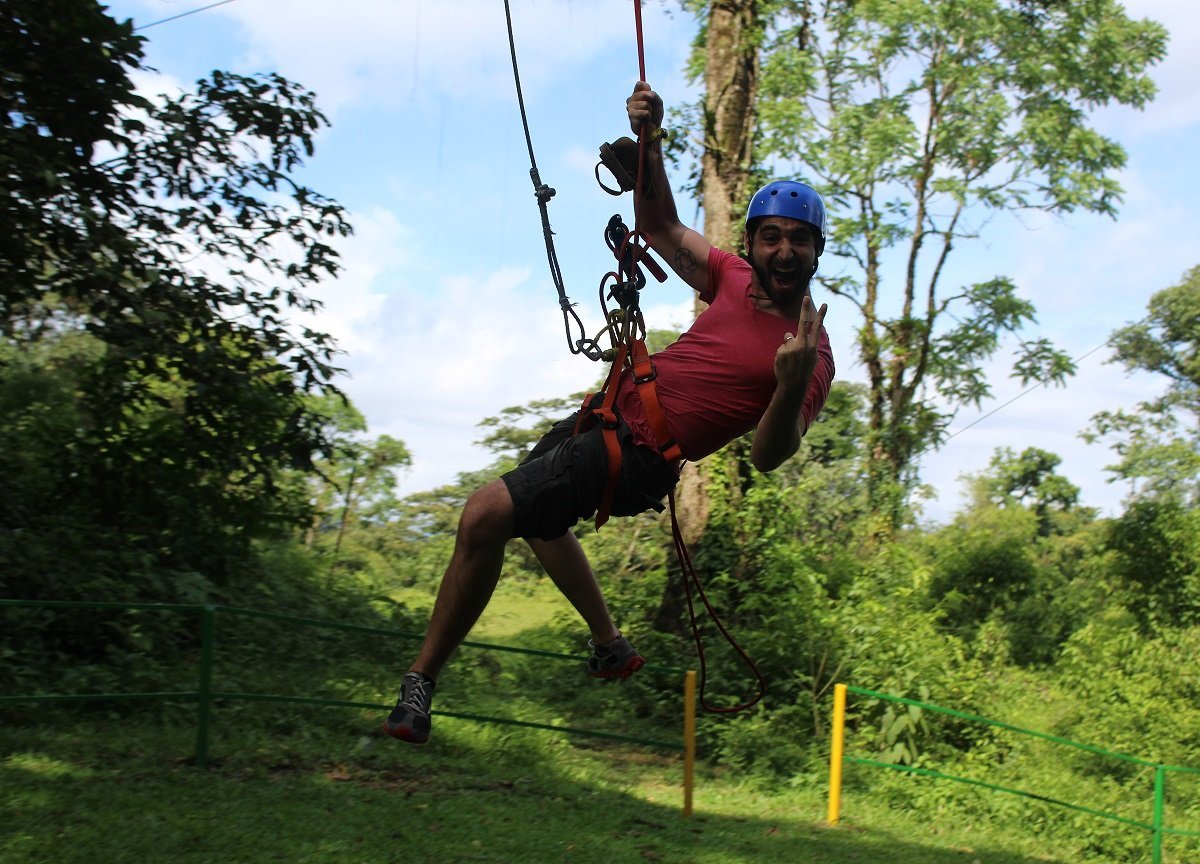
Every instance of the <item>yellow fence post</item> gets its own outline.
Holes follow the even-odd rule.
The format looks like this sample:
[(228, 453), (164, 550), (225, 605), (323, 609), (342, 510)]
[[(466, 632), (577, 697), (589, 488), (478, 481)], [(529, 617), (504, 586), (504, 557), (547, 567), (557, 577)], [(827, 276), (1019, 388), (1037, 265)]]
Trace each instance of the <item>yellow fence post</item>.
[(839, 823), (844, 749), (844, 734), (847, 688), (845, 684), (836, 684), (834, 690), (834, 702), (831, 743), (829, 796), (827, 822), (831, 826), (835, 826)]
[(684, 818), (690, 818), (693, 810), (693, 792), (694, 776), (696, 716), (695, 708), (696, 696), (696, 671), (688, 670), (685, 676), (684, 705)]

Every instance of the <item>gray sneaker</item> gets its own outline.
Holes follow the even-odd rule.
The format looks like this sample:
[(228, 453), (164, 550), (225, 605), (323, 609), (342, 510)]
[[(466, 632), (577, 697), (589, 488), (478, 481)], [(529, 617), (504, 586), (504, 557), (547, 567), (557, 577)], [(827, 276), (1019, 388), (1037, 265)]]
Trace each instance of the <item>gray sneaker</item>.
[(599, 645), (589, 639), (588, 646), (593, 651), (587, 662), (587, 670), (589, 675), (596, 678), (613, 679), (625, 679), (644, 666), (645, 660), (622, 635)]
[(423, 744), (428, 740), (431, 728), (431, 703), (436, 684), (433, 680), (419, 673), (409, 672), (404, 675), (401, 691), (397, 703), (383, 725), (386, 734), (415, 744)]

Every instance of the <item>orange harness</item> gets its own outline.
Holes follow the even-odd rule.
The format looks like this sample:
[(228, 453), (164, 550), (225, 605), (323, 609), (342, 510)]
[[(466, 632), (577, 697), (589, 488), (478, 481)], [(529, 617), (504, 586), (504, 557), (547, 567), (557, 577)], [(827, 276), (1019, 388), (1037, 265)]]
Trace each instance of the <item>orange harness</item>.
[[(596, 514), (595, 523), (597, 529), (607, 522), (611, 512), (622, 465), (622, 455), (618, 433), (619, 421), (615, 408), (618, 379), (627, 364), (631, 365), (635, 384), (660, 455), (677, 470), (682, 459), (682, 451), (672, 435), (656, 391), (656, 370), (642, 338), (634, 337), (619, 344), (616, 356), (602, 389), (597, 393), (590, 393), (585, 399), (576, 424), (575, 435), (600, 423), (608, 457), (607, 476), (604, 493)], [(600, 405), (594, 408), (590, 407), (599, 393), (604, 397)]]
[[(766, 682), (761, 672), (727, 629), (709, 602), (688, 552), (676, 514), (674, 492), (669, 495), (673, 539), (682, 574), (691, 624), (701, 668), (700, 703), (710, 713), (736, 713), (752, 707), (766, 694)], [(576, 423), (575, 435), (600, 423), (608, 460), (605, 490), (595, 518), (596, 529), (600, 528), (610, 516), (622, 466), (622, 455), (618, 430), (620, 421), (615, 410), (615, 401), (619, 378), (626, 366), (631, 366), (635, 384), (660, 455), (678, 472), (683, 457), (679, 445), (671, 434), (656, 391), (656, 372), (643, 338), (629, 333), (630, 320), (640, 324), (640, 314), (635, 307), (620, 316), (623, 326), (615, 358), (601, 391), (603, 399), (598, 407), (591, 407), (598, 393), (587, 394)], [(735, 706), (721, 707), (711, 705), (706, 699), (707, 664), (693, 595), (697, 596), (720, 633), (757, 679), (757, 694)]]

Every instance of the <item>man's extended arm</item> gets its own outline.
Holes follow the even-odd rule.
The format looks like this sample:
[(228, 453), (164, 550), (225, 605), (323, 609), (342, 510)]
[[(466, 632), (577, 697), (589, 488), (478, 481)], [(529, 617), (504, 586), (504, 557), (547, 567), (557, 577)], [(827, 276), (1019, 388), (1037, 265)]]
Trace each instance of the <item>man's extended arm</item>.
[[(826, 303), (814, 312), (811, 297), (805, 296), (796, 336), (789, 333), (777, 352), (775, 360), (776, 387), (771, 400), (756, 429), (751, 451), (751, 461), (757, 470), (768, 473), (778, 467), (796, 452), (807, 429), (807, 423), (802, 410), (810, 387), (815, 385), (814, 376), (819, 373), (831, 379), (833, 368), (825, 368), (819, 355), (822, 327), (827, 309)], [(821, 385), (828, 389), (830, 381), (822, 380)]]
[(708, 255), (711, 245), (702, 235), (683, 224), (678, 215), (666, 174), (662, 152), (660, 131), (663, 118), (663, 102), (646, 82), (638, 81), (627, 103), (627, 112), (631, 128), (645, 143), (645, 161), (643, 169), (653, 189), (653, 197), (635, 194), (637, 226), (648, 238), (652, 249), (667, 262), (678, 276), (696, 291), (703, 292), (708, 286)]

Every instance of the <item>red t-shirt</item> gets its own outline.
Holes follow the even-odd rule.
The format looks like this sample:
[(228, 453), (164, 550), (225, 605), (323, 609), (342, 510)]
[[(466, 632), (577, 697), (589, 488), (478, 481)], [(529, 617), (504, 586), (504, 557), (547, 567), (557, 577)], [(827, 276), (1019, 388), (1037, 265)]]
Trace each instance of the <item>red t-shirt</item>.
[[(657, 391), (669, 428), (689, 462), (704, 458), (757, 426), (775, 390), (774, 358), (787, 333), (796, 333), (798, 322), (757, 309), (750, 297), (752, 270), (742, 258), (713, 247), (708, 256), (708, 292), (700, 298), (710, 304), (678, 340), (654, 356)], [(827, 333), (822, 327), (816, 365), (802, 410), (807, 426), (813, 422), (826, 401), (836, 369)], [(657, 446), (628, 368), (621, 377), (616, 403), (638, 443)]]

